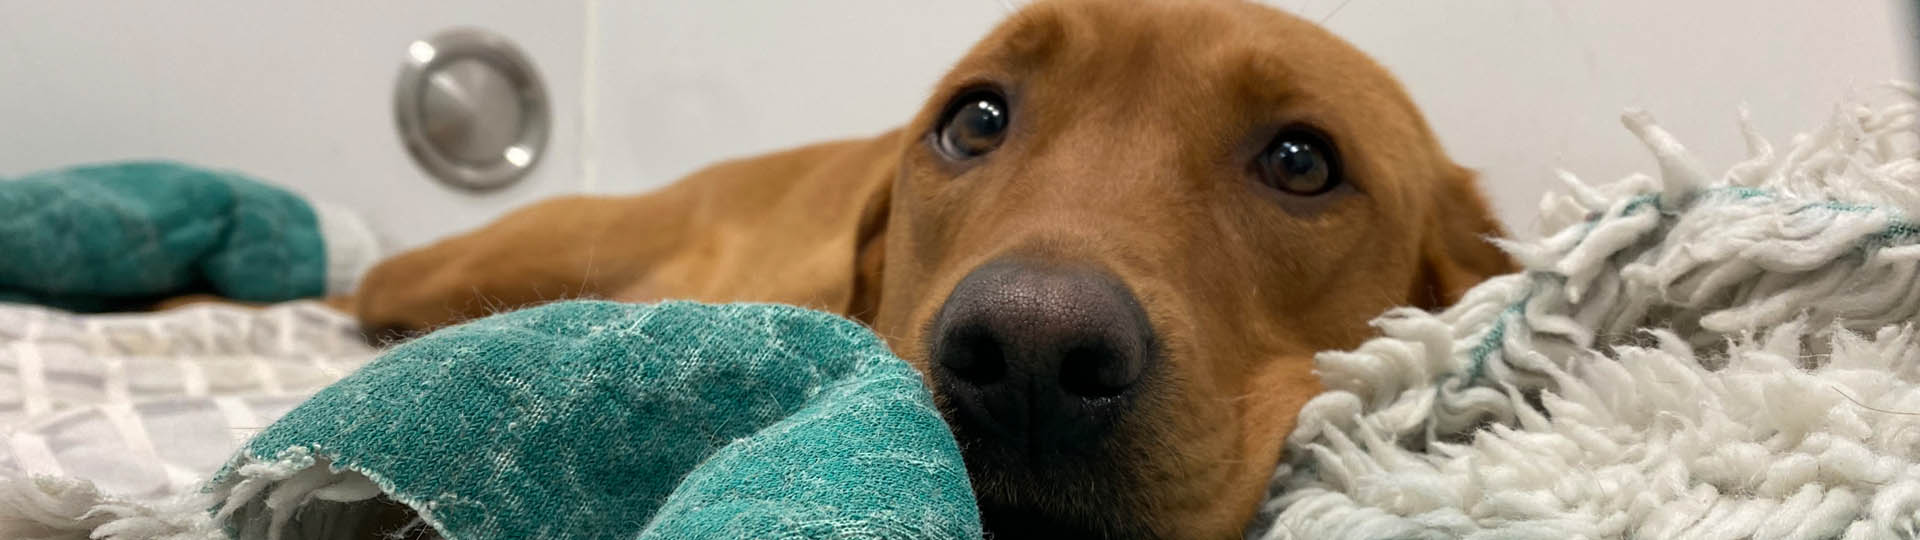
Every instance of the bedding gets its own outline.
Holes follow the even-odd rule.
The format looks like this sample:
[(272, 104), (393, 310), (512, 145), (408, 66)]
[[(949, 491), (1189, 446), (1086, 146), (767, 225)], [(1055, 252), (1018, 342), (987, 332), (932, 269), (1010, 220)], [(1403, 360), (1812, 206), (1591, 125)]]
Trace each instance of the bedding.
[[(979, 538), (981, 527), (959, 451), (915, 370), (891, 354), (879, 338), (857, 324), (826, 313), (779, 305), (626, 304), (576, 300), (516, 311), (442, 330), (397, 347), (299, 405), (254, 437), (223, 468), (205, 458), (229, 455), (237, 441), (217, 428), (235, 425), (209, 411), (200, 436), (213, 438), (168, 471), (217, 471), (206, 490), (164, 500), (131, 496), (157, 493), (128, 490), (157, 482), (90, 485), (47, 477), (0, 480), (0, 537), (95, 534), (116, 538), (300, 538), (337, 538), (399, 500), (446, 538)], [(111, 460), (151, 461), (150, 452), (102, 442), (82, 460), (94, 469), (66, 471), (89, 479), (114, 472)], [(15, 435), (66, 440), (64, 427), (49, 435), (29, 428)]]
[(1504, 242), (1526, 270), (1483, 283), (1444, 313), (1394, 310), (1375, 321), (1385, 335), (1352, 351), (1322, 353), (1315, 362), (1327, 390), (1304, 407), (1252, 538), (1540, 538), (1913, 538), (1920, 529), (1920, 250), (1920, 88), (1904, 84), (1836, 109), (1829, 125), (1778, 148), (1746, 128), (1751, 157), (1715, 178), (1645, 113), (1629, 113), (1624, 122), (1653, 151), (1661, 171), (1594, 187), (1566, 174), (1567, 190), (1543, 202), (1545, 239)]
[(253, 303), (287, 301), (348, 291), (378, 256), (378, 242), (357, 216), (240, 174), (167, 161), (127, 161), (79, 166), (0, 179), (0, 255), (0, 301), (41, 304), (88, 312), (140, 309), (169, 297), (201, 292)]
[[(210, 483), (217, 521), (251, 539), (317, 522), (332, 526), (359, 521), (377, 494), (405, 503), (445, 538), (681, 539), (686, 538), (979, 538), (980, 525), (962, 458), (918, 373), (865, 327), (830, 314), (785, 305), (666, 303), (645, 305), (576, 300), (520, 310), (453, 327), (402, 345), (301, 405), (257, 437)], [(328, 538), (326, 534), (288, 535), (281, 538)]]
[(33, 305), (0, 304), (0, 436), (0, 471), (53, 476), (74, 475), (88, 479), (104, 491), (132, 499), (151, 500), (192, 492), (244, 441), (315, 392), (358, 368), (375, 355), (349, 317), (311, 301), (281, 304), (261, 310), (210, 304), (151, 314), (79, 315)]

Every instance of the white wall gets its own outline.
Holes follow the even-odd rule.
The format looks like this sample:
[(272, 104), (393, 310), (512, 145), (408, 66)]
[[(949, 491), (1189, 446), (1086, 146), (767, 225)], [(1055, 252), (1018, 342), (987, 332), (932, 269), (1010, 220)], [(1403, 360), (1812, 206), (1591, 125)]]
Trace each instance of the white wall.
[(628, 192), (653, 187), (691, 172), (719, 158), (754, 154), (810, 141), (874, 134), (906, 122), (931, 92), (936, 81), (975, 42), (1008, 12), (997, 0), (940, 1), (842, 0), (791, 2), (733, 0), (683, 1), (601, 2), (593, 12), (598, 26), (595, 117), (596, 192)]
[[(381, 230), (406, 247), (473, 226), (527, 201), (562, 192), (626, 193), (655, 188), (715, 159), (884, 130), (907, 120), (946, 67), (1007, 11), (1000, 0), (578, 0), (543, 3), (453, 0), (258, 3), (205, 0), (154, 2), (0, 0), (0, 176), (88, 161), (135, 157), (166, 157), (238, 169), (365, 211)], [(1748, 103), (1762, 132), (1776, 138), (1813, 126), (1848, 89), (1895, 77), (1917, 78), (1910, 0), (1534, 1), (1274, 0), (1328, 26), (1382, 60), (1404, 80), (1458, 161), (1480, 170), (1502, 218), (1524, 232), (1556, 166), (1598, 181), (1653, 167), (1645, 152), (1616, 122), (1622, 107), (1645, 106), (1718, 168), (1740, 156), (1735, 107)], [(531, 54), (554, 96), (555, 124), (548, 157), (528, 180), (506, 190), (476, 197), (434, 184), (409, 161), (394, 132), (389, 100), (405, 43), (453, 25), (477, 25), (507, 34)]]
[[(125, 158), (167, 158), (238, 170), (362, 211), (384, 235), (400, 245), (414, 245), (449, 232), (471, 228), (514, 206), (579, 187), (581, 64), (586, 3), (453, 0), (260, 2), (205, 0), (156, 2), (0, 0), (0, 177), (80, 163)], [(432, 182), (406, 155), (394, 127), (392, 94), (406, 44), (456, 24), (482, 26), (510, 36), (533, 57), (557, 103), (548, 157), (530, 177), (514, 187), (484, 196), (469, 195)]]
[(1376, 56), (1403, 79), (1458, 162), (1481, 171), (1489, 196), (1514, 233), (1531, 233), (1540, 195), (1558, 185), (1551, 173), (1556, 167), (1572, 171), (1587, 181), (1612, 181), (1633, 171), (1658, 172), (1649, 153), (1618, 122), (1623, 107), (1644, 107), (1716, 172), (1746, 156), (1738, 130), (1738, 106), (1748, 105), (1759, 132), (1778, 143), (1798, 132), (1817, 128), (1847, 93), (1897, 78), (1916, 79), (1912, 0), (1620, 0), (1592, 2), (1558, 1), (1406, 2), (1355, 1), (1330, 20), (1328, 26)]

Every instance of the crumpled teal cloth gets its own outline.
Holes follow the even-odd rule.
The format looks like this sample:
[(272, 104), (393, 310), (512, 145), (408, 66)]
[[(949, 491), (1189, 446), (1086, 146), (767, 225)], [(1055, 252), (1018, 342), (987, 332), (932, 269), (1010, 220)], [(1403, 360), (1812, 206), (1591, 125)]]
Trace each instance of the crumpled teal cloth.
[(634, 539), (858, 538), (979, 539), (979, 516), (959, 450), (917, 373), (863, 326), (829, 314), (784, 305), (668, 303), (649, 305), (574, 300), (502, 314), (436, 332), (403, 344), (313, 397), (254, 438), (209, 488), (225, 498), (229, 530), (258, 532), (271, 517), (267, 493), (234, 488), (251, 474), (273, 480), (330, 459), (332, 469), (364, 473), (389, 497), (413, 507), (449, 539)]
[(267, 302), (319, 296), (325, 291), (327, 270), (326, 249), (311, 206), (301, 197), (237, 174), (163, 161), (133, 161), (40, 172), (9, 180), (0, 177), (0, 301), (38, 303), (75, 311), (100, 311), (135, 308), (165, 297), (193, 293), (210, 293), (238, 300)]

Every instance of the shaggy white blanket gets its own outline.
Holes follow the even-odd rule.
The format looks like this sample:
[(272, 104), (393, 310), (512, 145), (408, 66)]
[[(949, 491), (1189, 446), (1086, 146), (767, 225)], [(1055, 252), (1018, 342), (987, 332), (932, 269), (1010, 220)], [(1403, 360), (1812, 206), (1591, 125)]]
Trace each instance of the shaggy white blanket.
[(1920, 533), (1920, 355), (1915, 325), (1920, 305), (1920, 177), (1920, 89), (1900, 84), (1859, 104), (1842, 106), (1827, 126), (1778, 150), (1746, 127), (1751, 157), (1715, 180), (1645, 113), (1626, 114), (1625, 123), (1657, 156), (1662, 171), (1592, 188), (1563, 173), (1569, 193), (1542, 201), (1543, 229), (1559, 231), (1539, 241), (1503, 243), (1525, 270), (1484, 283), (1443, 314), (1398, 309), (1374, 321), (1384, 335), (1352, 351), (1320, 354), (1315, 362), (1327, 390), (1304, 408), (1260, 522), (1247, 536), (1260, 539), (1565, 538), (1912, 538)]

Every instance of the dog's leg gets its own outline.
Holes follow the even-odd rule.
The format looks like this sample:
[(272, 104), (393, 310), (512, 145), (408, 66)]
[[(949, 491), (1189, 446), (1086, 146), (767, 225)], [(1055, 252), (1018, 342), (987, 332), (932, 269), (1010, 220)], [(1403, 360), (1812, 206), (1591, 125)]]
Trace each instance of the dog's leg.
[(618, 289), (674, 248), (679, 235), (669, 220), (647, 219), (673, 210), (666, 207), (673, 194), (623, 198), (569, 197), (542, 202), (514, 212), (487, 227), (388, 259), (370, 271), (353, 297), (328, 299), (328, 303), (354, 313), (371, 333), (420, 332), (480, 316), (547, 301), (601, 296)]
[(867, 305), (854, 298), (877, 281), (879, 264), (857, 264), (882, 235), (899, 138), (892, 133), (876, 138), (820, 144), (713, 166), (656, 192), (631, 198), (569, 197), (542, 202), (515, 212), (479, 230), (395, 257), (373, 268), (353, 297), (330, 300), (357, 315), (366, 330), (417, 332), (487, 314), (552, 300), (593, 297), (632, 302), (679, 298), (719, 302), (738, 301), (785, 302), (841, 312)]

